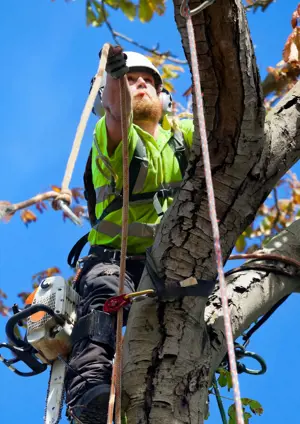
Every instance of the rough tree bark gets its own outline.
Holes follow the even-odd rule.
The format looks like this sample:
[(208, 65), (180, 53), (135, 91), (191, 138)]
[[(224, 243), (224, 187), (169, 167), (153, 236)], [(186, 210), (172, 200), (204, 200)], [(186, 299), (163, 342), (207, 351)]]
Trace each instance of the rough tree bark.
[[(300, 147), (299, 126), (299, 113), (300, 84), (296, 86), (265, 119), (261, 87), (252, 44), (241, 0), (216, 0), (215, 4), (193, 18), (199, 65), (204, 95), (205, 111), (214, 185), (224, 261), (228, 258), (238, 237), (253, 220), (258, 209), (278, 180), (298, 160)], [(129, 423), (150, 424), (198, 424), (203, 422), (207, 409), (207, 394), (211, 379), (226, 351), (220, 301), (217, 289), (215, 293), (208, 299), (186, 297), (179, 301), (159, 303), (150, 298), (135, 304), (131, 310), (124, 343), (123, 374), (123, 402)], [(165, 276), (167, 284), (175, 283), (191, 276), (208, 279), (216, 279), (216, 270), (200, 146), (198, 128), (195, 120), (196, 130), (189, 165), (180, 191), (163, 220), (155, 240), (152, 252), (158, 271)], [(263, 272), (247, 271), (230, 279), (229, 294), (233, 327), (235, 338), (259, 316), (277, 302), (280, 298), (297, 289), (299, 281), (286, 277), (279, 277)], [(278, 249), (282, 252), (300, 259), (300, 223), (292, 226), (270, 245), (269, 249)], [(174, 0), (176, 22), (182, 37), (182, 42), (188, 61), (190, 59), (185, 21), (179, 14), (180, 0)], [(151, 281), (145, 271), (139, 287), (152, 287)], [(200, 2), (190, 2), (190, 7), (194, 8)], [(258, 292), (261, 302), (256, 302)]]

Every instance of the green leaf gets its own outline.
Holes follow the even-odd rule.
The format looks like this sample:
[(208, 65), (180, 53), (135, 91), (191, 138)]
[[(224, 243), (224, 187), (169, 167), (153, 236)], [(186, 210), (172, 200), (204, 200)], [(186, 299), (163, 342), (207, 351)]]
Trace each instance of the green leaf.
[(116, 10), (120, 8), (120, 0), (105, 0), (105, 3), (109, 6)]
[(252, 412), (257, 415), (262, 415), (263, 411), (262, 405), (257, 401), (255, 400), (251, 400), (251, 403), (250, 401), (249, 406)]
[(136, 7), (131, 1), (127, 0), (121, 0), (120, 3), (120, 7), (123, 12), (129, 20), (133, 21), (136, 16)]
[(90, 25), (94, 26), (94, 23), (97, 22), (97, 19), (95, 14), (92, 8), (91, 2), (89, 1), (87, 1), (86, 6), (86, 22), (88, 26)]
[(246, 237), (250, 237), (250, 236), (253, 231), (252, 227), (251, 225), (246, 228), (246, 229), (243, 233), (244, 236)]
[(173, 93), (171, 92), (174, 92), (174, 88), (173, 83), (172, 85), (169, 81), (165, 80), (164, 81), (164, 88), (166, 88), (169, 92)]
[(91, 25), (95, 27), (100, 27), (105, 21), (108, 17), (108, 13), (104, 7), (105, 6), (102, 7), (97, 0), (91, 0), (93, 1), (88, 0), (86, 4), (86, 11), (87, 25)]
[(165, 0), (140, 0), (139, 5), (139, 18), (141, 22), (149, 22), (152, 18), (154, 13), (156, 13), (161, 16), (162, 15), (163, 15), (166, 9), (165, 6)]
[(244, 412), (244, 420), (245, 424), (249, 424), (249, 419), (253, 416), (248, 412)]
[(153, 2), (150, 0), (140, 0), (139, 7), (139, 18), (141, 22), (146, 23), (144, 22), (149, 22), (152, 18), (153, 17), (154, 9)]
[(240, 253), (244, 251), (246, 247), (246, 242), (245, 237), (242, 233), (242, 236), (241, 234), (237, 240), (235, 247), (237, 251), (238, 252)]
[(229, 408), (228, 410), (229, 422), (228, 424), (236, 424), (236, 415), (235, 406), (233, 403)]
[(218, 384), (222, 387), (228, 386), (227, 385), (227, 377), (226, 373), (222, 372), (221, 372), (219, 377), (218, 380)]
[(252, 399), (248, 398), (241, 398), (242, 405), (246, 406), (249, 405), (252, 401)]

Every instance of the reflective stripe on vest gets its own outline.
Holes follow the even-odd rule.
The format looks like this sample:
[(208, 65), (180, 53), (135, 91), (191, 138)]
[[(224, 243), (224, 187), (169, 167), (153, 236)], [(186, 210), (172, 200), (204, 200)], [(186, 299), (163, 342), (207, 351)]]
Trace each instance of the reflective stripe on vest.
[[(156, 230), (159, 224), (145, 224), (136, 222), (128, 225), (128, 236), (138, 237), (143, 238), (155, 238)], [(122, 227), (112, 222), (102, 219), (98, 224), (93, 227), (95, 230), (113, 238), (122, 233)]]
[[(119, 196), (121, 195), (121, 191), (114, 189), (114, 188), (111, 184), (109, 185), (105, 185), (96, 189), (96, 204), (102, 203), (104, 201), (111, 195)], [(181, 185), (181, 181), (177, 181), (179, 182), (174, 182), (163, 185), (159, 185), (161, 186), (156, 190), (158, 191), (165, 190), (169, 191), (170, 190), (179, 189), (180, 185)], [(149, 197), (145, 198), (141, 197), (139, 200), (138, 196), (140, 195), (132, 195), (131, 198), (130, 203), (134, 203), (136, 204), (142, 202), (142, 203), (149, 202)], [(151, 191), (152, 199), (154, 196), (153, 191), (152, 193)], [(146, 195), (146, 192), (141, 194)], [(140, 176), (141, 171), (138, 175)], [(144, 176), (140, 179), (141, 181)]]

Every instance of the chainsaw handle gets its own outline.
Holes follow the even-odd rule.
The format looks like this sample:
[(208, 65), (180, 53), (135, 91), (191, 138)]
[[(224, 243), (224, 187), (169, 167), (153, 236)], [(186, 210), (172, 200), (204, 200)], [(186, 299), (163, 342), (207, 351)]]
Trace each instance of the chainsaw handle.
[[(29, 348), (25, 349), (16, 347), (5, 343), (0, 343), (0, 349), (5, 348), (11, 351), (15, 357), (11, 359), (5, 359), (0, 353), (0, 362), (4, 362), (2, 363), (13, 372), (18, 375), (24, 377), (28, 377), (36, 375), (41, 373), (46, 370), (47, 366), (46, 364), (40, 362), (35, 355), (35, 350), (29, 344)], [(21, 361), (25, 363), (32, 371), (26, 372), (19, 370), (12, 365)]]
[(55, 318), (58, 324), (63, 324), (64, 320), (57, 315), (51, 308), (46, 305), (42, 304), (34, 304), (13, 315), (7, 322), (5, 330), (8, 338), (15, 346), (25, 348), (29, 346), (29, 344), (20, 338), (16, 337), (14, 329), (17, 324), (24, 319), (28, 318), (32, 315), (37, 312), (43, 311)]

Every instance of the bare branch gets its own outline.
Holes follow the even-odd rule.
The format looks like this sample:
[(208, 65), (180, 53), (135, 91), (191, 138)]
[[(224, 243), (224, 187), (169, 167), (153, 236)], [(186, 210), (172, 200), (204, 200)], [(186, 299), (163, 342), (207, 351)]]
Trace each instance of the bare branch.
[[(286, 256), (290, 258), (295, 265), (283, 265), (281, 262), (282, 269), (291, 274), (291, 276), (260, 270), (243, 270), (227, 278), (228, 288), (228, 294), (231, 300), (231, 312), (233, 332), (235, 338), (239, 337), (247, 328), (261, 316), (271, 309), (274, 305), (284, 297), (294, 292), (299, 292), (300, 286), (299, 261), (300, 259), (300, 220), (297, 220), (271, 240), (259, 253), (262, 254)], [(205, 320), (210, 328), (214, 338), (213, 365), (212, 374), (224, 356), (226, 350), (220, 293), (218, 291), (209, 298), (209, 302), (205, 312)], [(255, 259), (255, 264), (263, 265), (267, 265), (269, 261)], [(253, 265), (253, 260), (248, 262), (249, 266)]]
[(113, 30), (113, 32), (114, 36), (122, 39), (146, 51), (160, 57), (168, 59), (171, 62), (179, 64), (187, 64), (187, 61), (178, 59), (172, 55), (170, 51), (160, 53), (157, 49), (158, 48), (152, 48), (152, 49), (145, 46), (122, 34), (118, 32)]
[(119, 44), (114, 32), (114, 31), (110, 23), (107, 18), (107, 15), (105, 10), (104, 1), (102, 0), (101, 2), (101, 6), (104, 19), (105, 23), (109, 30), (116, 44)]
[(7, 215), (11, 215), (18, 211), (19, 210), (24, 209), (33, 205), (44, 201), (47, 200), (53, 199), (57, 197), (58, 193), (52, 190), (44, 193), (38, 194), (35, 196), (29, 199), (15, 204), (11, 204), (10, 202), (4, 201), (0, 201), (0, 219), (4, 218)]

